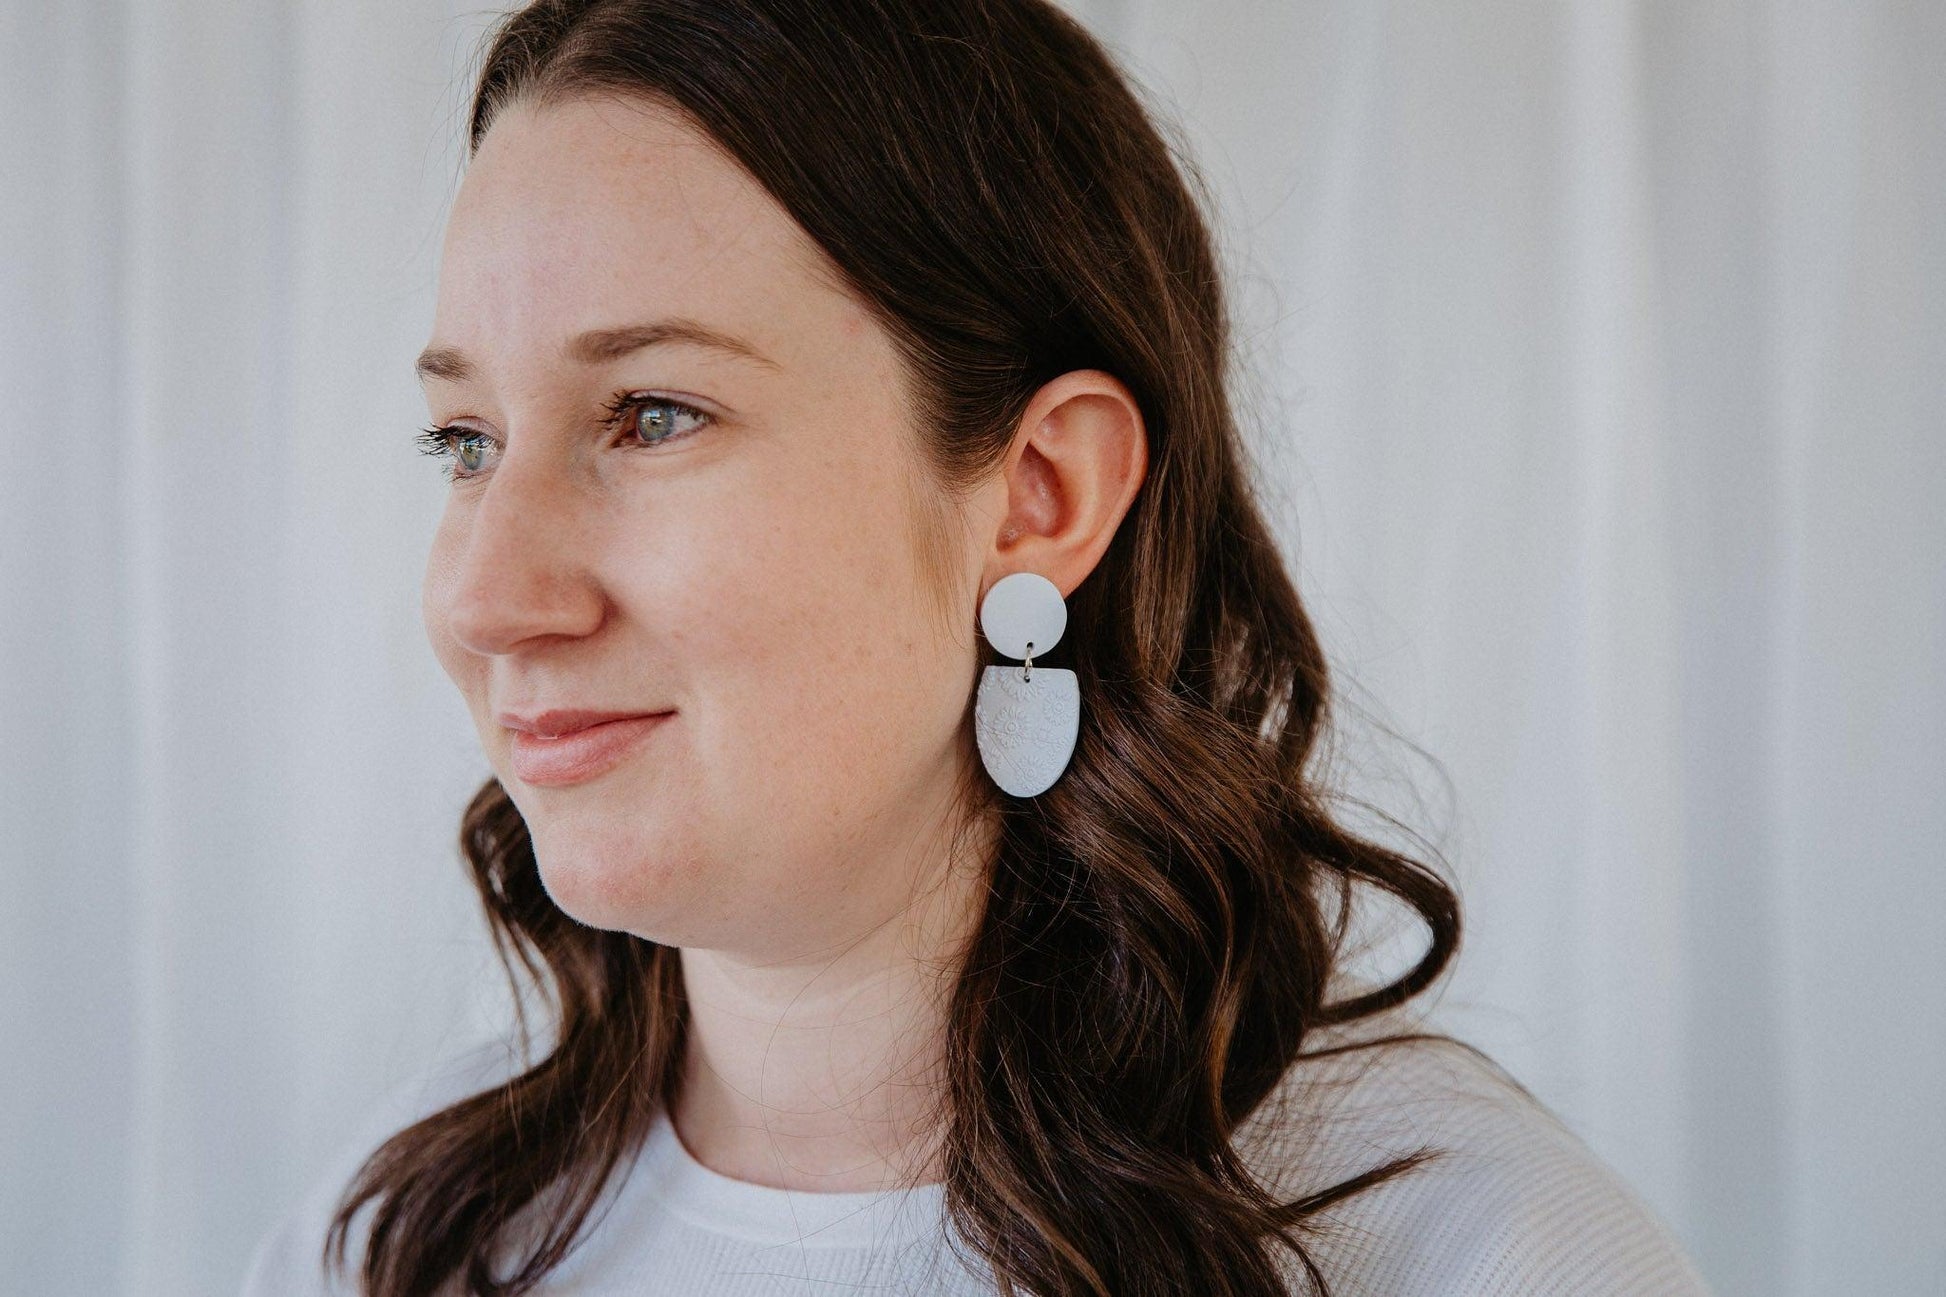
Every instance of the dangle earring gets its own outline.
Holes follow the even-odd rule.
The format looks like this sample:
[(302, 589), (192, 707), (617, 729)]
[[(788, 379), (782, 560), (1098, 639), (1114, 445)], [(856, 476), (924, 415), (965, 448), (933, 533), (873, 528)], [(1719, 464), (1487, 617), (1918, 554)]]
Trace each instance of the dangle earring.
[(1072, 669), (1033, 667), (1033, 657), (1051, 650), (1066, 630), (1066, 604), (1056, 585), (1039, 574), (1024, 571), (1010, 574), (993, 583), (982, 602), (979, 622), (988, 641), (1002, 656), (1024, 660), (1021, 666), (991, 665), (984, 667), (975, 702), (976, 741), (983, 765), (1000, 789), (1016, 797), (1032, 797), (1052, 785), (1068, 765), (1077, 739), (1079, 711), (1078, 677)]

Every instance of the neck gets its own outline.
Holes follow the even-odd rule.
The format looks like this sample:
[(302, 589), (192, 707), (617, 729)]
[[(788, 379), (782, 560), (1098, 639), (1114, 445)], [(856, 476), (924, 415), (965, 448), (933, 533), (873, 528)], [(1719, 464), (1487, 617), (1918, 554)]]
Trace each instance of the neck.
[(896, 909), (840, 931), (812, 956), (779, 958), (684, 947), (681, 958), (688, 1013), (683, 1081), (670, 1114), (680, 1140), (699, 1162), (723, 1175), (767, 1186), (828, 1192), (869, 1191), (937, 1181), (944, 1126), (942, 1066), (948, 1001), (986, 895), (990, 843), (971, 833), (956, 853), (944, 833), (911, 857), (913, 886)]

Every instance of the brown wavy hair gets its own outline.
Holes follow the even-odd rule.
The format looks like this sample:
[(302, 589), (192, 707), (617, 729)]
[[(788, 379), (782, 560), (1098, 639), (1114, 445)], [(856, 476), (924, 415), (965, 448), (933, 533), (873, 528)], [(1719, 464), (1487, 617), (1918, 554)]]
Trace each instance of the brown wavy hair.
[[(1426, 1148), (1291, 1203), (1255, 1180), (1232, 1140), (1298, 1058), (1308, 1031), (1398, 1006), (1436, 981), (1459, 947), (1459, 898), (1434, 869), (1341, 825), (1313, 762), (1327, 716), (1327, 662), (1255, 496), (1224, 376), (1231, 352), (1227, 309), (1195, 167), (1177, 154), (1097, 40), (1046, 0), (541, 0), (504, 17), (488, 37), (472, 101), (468, 157), (502, 109), (592, 95), (638, 96), (679, 112), (750, 172), (821, 247), (845, 284), (891, 334), (905, 363), (937, 510), (1001, 464), (1031, 395), (1062, 372), (1097, 367), (1122, 379), (1139, 403), (1149, 443), (1149, 473), (1099, 564), (1070, 596), (1070, 630), (1047, 660), (1077, 671), (1084, 705), (1072, 764), (1048, 792), (1018, 801), (977, 780), (968, 796), (998, 827), (985, 908), (951, 995), (946, 1045), (944, 1177), (948, 1216), (1011, 1295), (1285, 1294), (1279, 1248), (1290, 1248), (1316, 1292), (1330, 1289), (1297, 1232), (1316, 1213), (1437, 1153)], [(679, 1082), (687, 1018), (678, 949), (571, 920), (547, 896), (522, 816), (493, 779), (467, 806), (459, 840), (519, 1004), (523, 971), (554, 1017), (552, 1050), (517, 1076), (402, 1129), (371, 1154), (337, 1206), (324, 1259), (342, 1271), (353, 1214), (374, 1207), (360, 1277), (376, 1297), (417, 1297), (458, 1282), (468, 1294), (525, 1294), (566, 1256), (618, 1164), (632, 1155)], [(1423, 958), (1393, 983), (1330, 1002), (1359, 883), (1411, 906), (1431, 933)], [(495, 1255), (519, 1240), (510, 1273), (495, 1274)]]

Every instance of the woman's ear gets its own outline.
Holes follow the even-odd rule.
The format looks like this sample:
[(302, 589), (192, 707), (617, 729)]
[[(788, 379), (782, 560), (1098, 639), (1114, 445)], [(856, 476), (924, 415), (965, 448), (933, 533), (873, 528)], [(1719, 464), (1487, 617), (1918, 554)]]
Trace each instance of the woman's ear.
[(1040, 387), (1025, 409), (1002, 472), (1007, 502), (991, 542), (982, 589), (1011, 572), (1031, 571), (1048, 578), (1066, 595), (1096, 566), (1147, 475), (1147, 434), (1139, 406), (1125, 385), (1105, 370), (1071, 370)]

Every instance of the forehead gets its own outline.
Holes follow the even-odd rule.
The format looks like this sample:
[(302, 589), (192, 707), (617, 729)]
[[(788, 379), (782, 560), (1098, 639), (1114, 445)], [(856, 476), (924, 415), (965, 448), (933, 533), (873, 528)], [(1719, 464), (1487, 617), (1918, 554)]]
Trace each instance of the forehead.
[(469, 352), (521, 354), (581, 331), (653, 317), (683, 316), (747, 338), (766, 354), (787, 361), (792, 339), (814, 336), (854, 310), (823, 253), (760, 184), (679, 115), (646, 99), (576, 98), (536, 110), (517, 102), (501, 112), (471, 160), (449, 218), (441, 264), (434, 336)]

